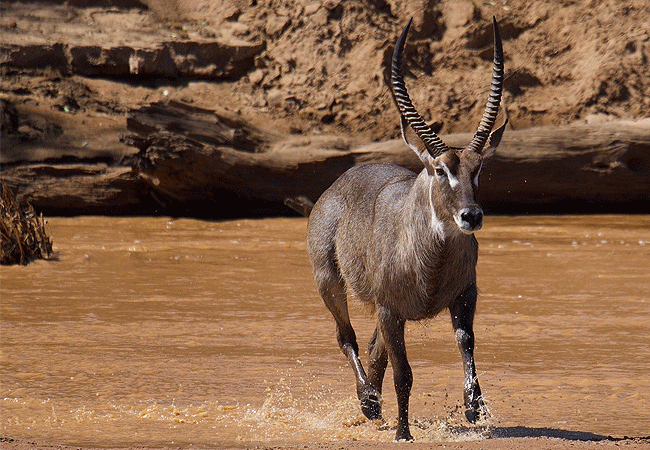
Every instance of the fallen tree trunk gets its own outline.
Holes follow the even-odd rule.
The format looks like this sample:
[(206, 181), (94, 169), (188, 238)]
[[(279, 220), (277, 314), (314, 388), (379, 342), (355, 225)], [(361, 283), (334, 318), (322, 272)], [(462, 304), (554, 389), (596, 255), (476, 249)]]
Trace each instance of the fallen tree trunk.
[[(151, 105), (133, 113), (127, 123), (129, 130), (135, 133), (126, 138), (126, 142), (139, 148), (139, 154), (130, 161), (134, 169), (160, 197), (170, 202), (201, 206), (223, 198), (282, 202), (286, 199), (302, 196), (315, 200), (336, 178), (353, 165), (374, 162), (392, 162), (419, 172), (422, 167), (417, 157), (398, 140), (362, 145), (350, 138), (326, 136), (282, 136), (259, 129), (233, 115), (194, 108), (178, 103)], [(650, 118), (637, 121), (619, 121), (593, 125), (585, 124), (507, 131), (496, 155), (485, 164), (482, 175), (481, 200), (488, 208), (498, 212), (600, 212), (612, 210), (638, 212), (640, 207), (647, 213), (650, 200)], [(442, 136), (449, 146), (463, 146), (472, 139), (470, 133)]]

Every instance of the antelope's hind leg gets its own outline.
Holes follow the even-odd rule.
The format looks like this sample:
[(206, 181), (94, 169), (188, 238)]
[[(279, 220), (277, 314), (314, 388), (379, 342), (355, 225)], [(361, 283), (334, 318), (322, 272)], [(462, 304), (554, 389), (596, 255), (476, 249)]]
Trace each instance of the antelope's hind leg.
[(361, 403), (361, 408), (364, 415), (369, 419), (373, 420), (381, 418), (381, 393), (370, 383), (359, 358), (359, 349), (355, 332), (351, 324), (347, 304), (347, 297), (344, 289), (337, 280), (336, 284), (331, 284), (327, 287), (319, 290), (325, 304), (332, 314), (336, 322), (337, 334), (337, 339), (340, 347), (347, 358), (353, 370), (355, 376), (357, 395)]
[(342, 206), (324, 193), (310, 215), (308, 230), (308, 249), (313, 268), (316, 285), (319, 293), (328, 309), (336, 322), (337, 338), (340, 347), (352, 367), (355, 377), (357, 395), (361, 403), (361, 408), (365, 416), (372, 420), (381, 418), (381, 407), (380, 392), (370, 383), (359, 359), (359, 349), (355, 332), (350, 321), (347, 299), (347, 291), (339, 269), (334, 243), (339, 217), (336, 212), (341, 210)]
[(347, 358), (354, 372), (356, 385), (357, 395), (360, 401), (363, 414), (369, 419), (373, 420), (381, 418), (381, 393), (370, 383), (359, 358), (359, 349), (355, 332), (350, 321), (345, 288), (335, 268), (327, 274), (322, 271), (316, 275), (316, 281), (319, 292), (325, 304), (335, 319), (339, 346)]

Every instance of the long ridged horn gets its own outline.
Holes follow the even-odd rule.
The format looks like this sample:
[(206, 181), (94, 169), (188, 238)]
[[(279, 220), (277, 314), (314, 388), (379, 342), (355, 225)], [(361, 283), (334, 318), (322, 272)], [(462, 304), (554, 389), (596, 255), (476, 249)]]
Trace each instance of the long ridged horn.
[(401, 71), (401, 61), (407, 35), (413, 19), (411, 18), (401, 34), (396, 44), (392, 59), (391, 72), (391, 82), (396, 103), (402, 116), (415, 132), (422, 141), (430, 155), (434, 158), (439, 156), (450, 149), (424, 121), (413, 105), (406, 88)]
[(493, 15), (494, 47), (493, 74), (491, 85), (491, 89), (485, 111), (476, 133), (467, 148), (481, 154), (497, 118), (502, 93), (504, 74), (503, 52), (501, 39), (496, 19)]

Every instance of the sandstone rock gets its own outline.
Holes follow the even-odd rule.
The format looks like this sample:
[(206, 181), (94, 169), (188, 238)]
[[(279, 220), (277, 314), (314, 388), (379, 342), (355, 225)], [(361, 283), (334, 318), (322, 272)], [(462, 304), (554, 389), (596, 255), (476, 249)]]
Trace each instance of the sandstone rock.
[(22, 45), (3, 42), (0, 46), (0, 63), (4, 66), (23, 68), (39, 68), (50, 67), (66, 73), (88, 76), (96, 76), (122, 78), (148, 77), (174, 78), (179, 76), (186, 77), (216, 79), (226, 79), (239, 78), (254, 66), (254, 57), (264, 51), (265, 43), (249, 43), (238, 38), (222, 38), (211, 41), (175, 41), (161, 42), (152, 47), (144, 48), (129, 45), (113, 46), (61, 44), (47, 45)]

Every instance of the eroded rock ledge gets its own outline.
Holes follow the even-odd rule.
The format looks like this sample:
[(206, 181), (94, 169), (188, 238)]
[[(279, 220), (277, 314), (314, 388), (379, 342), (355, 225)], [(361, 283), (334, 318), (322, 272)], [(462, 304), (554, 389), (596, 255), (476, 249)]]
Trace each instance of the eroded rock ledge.
[[(303, 196), (315, 200), (335, 179), (352, 165), (376, 162), (392, 162), (420, 172), (421, 166), (416, 156), (399, 140), (365, 144), (348, 137), (325, 135), (305, 136), (284, 134), (254, 126), (233, 113), (203, 109), (178, 102), (153, 104), (130, 112), (127, 121), (128, 133), (122, 139), (122, 145), (136, 148), (132, 154), (115, 159), (91, 160), (49, 157), (39, 161), (3, 161), (2, 178), (22, 198), (48, 214), (148, 214), (155, 213), (209, 217), (291, 213), (282, 203), (288, 198)], [(650, 119), (506, 131), (498, 153), (485, 163), (481, 179), (481, 201), (489, 212), (498, 213), (650, 212)], [(471, 134), (453, 134), (442, 137), (451, 146), (464, 146), (471, 138)]]
[[(417, 157), (399, 140), (364, 145), (349, 138), (330, 136), (282, 136), (253, 127), (232, 117), (220, 116), (213, 112), (171, 103), (167, 105), (152, 105), (133, 112), (128, 122), (131, 133), (126, 141), (140, 149), (131, 165), (156, 193), (181, 203), (214, 201), (222, 192), (230, 192), (243, 198), (277, 202), (302, 195), (314, 200), (339, 176), (352, 165), (376, 162), (393, 162), (417, 172), (423, 169)], [(486, 207), (498, 212), (597, 211), (648, 209), (647, 203), (650, 199), (650, 119), (635, 121), (620, 121), (597, 124), (578, 124), (559, 127), (543, 127), (516, 131), (508, 130), (496, 155), (485, 163), (482, 175), (480, 197)], [(471, 140), (472, 134), (453, 134), (442, 137), (451, 146), (463, 147)]]
[(0, 44), (0, 64), (10, 67), (31, 69), (44, 67), (44, 60), (50, 68), (66, 74), (120, 78), (141, 78), (145, 77), (164, 78), (172, 78), (187, 77), (197, 79), (232, 79), (240, 77), (253, 67), (254, 57), (265, 49), (265, 43), (251, 43), (234, 39), (227, 40), (218, 39), (211, 41), (177, 41), (162, 42), (144, 48), (133, 45), (77, 45), (37, 43), (26, 45), (6, 43)]

